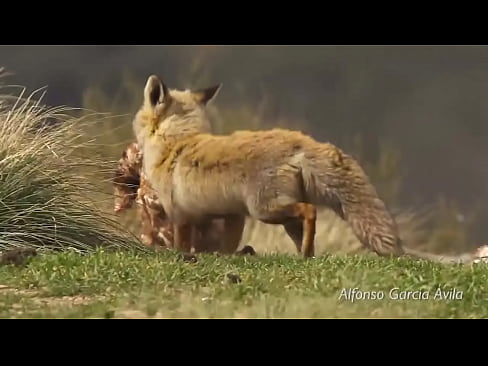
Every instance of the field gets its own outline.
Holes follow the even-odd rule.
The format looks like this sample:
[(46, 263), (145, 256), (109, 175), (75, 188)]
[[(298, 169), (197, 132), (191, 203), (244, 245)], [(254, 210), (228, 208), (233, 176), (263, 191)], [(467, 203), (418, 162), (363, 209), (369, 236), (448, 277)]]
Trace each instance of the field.
[[(26, 93), (24, 88), (18, 94), (0, 91), (0, 255), (0, 318), (328, 318), (369, 317), (434, 318), (479, 318), (488, 316), (487, 282), (488, 268), (484, 265), (445, 265), (403, 258), (393, 259), (381, 258), (363, 249), (348, 226), (327, 209), (319, 210), (316, 238), (316, 259), (305, 260), (297, 254), (293, 245), (281, 227), (248, 221), (242, 243), (256, 248), (257, 256), (198, 255), (193, 262), (172, 251), (153, 252), (142, 247), (137, 235), (138, 222), (132, 209), (117, 217), (113, 213), (113, 198), (110, 178), (124, 145), (131, 137), (130, 123), (117, 130), (108, 116), (85, 110), (47, 107), (41, 103), (42, 95)], [(427, 210), (394, 210), (402, 238), (410, 245), (426, 251), (453, 254), (471, 250), (476, 244), (469, 242), (468, 223), (459, 220), (455, 205), (441, 199), (438, 206)], [(363, 162), (382, 196), (393, 206), (400, 187), (399, 161), (395, 151), (384, 149), (378, 162)], [(12, 264), (6, 255), (19, 248), (32, 248), (36, 255)], [(257, 121), (256, 128), (264, 125)]]
[[(5, 265), (0, 268), (0, 318), (320, 318), (480, 318), (488, 316), (488, 267), (482, 265), (466, 266), (448, 266), (404, 259), (382, 259), (372, 255), (324, 255), (308, 261), (294, 255), (280, 254), (257, 256), (234, 256), (200, 255), (194, 263), (171, 251), (152, 253), (125, 251), (111, 252), (98, 250), (86, 255), (70, 252), (37, 255), (22, 265)], [(366, 291), (374, 291), (380, 299), (367, 298)], [(357, 293), (353, 298), (351, 292), (355, 287)]]

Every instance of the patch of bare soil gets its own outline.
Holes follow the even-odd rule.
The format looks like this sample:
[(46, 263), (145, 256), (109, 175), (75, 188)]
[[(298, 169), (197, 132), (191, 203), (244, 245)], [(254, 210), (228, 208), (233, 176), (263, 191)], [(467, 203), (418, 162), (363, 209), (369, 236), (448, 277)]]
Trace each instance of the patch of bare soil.
[(17, 288), (6, 285), (1, 285), (0, 283), (0, 294), (5, 293), (11, 293), (16, 295), (20, 295), (28, 297), (32, 297), (37, 296), (40, 294), (39, 290), (21, 289), (17, 289)]
[(43, 295), (40, 289), (18, 289), (10, 286), (4, 285), (0, 285), (0, 294), (5, 293), (9, 293), (26, 297), (33, 301), (37, 304), (55, 307), (86, 305), (98, 300), (105, 298), (99, 295), (97, 296), (80, 295), (66, 296), (57, 297), (53, 296), (47, 296)]
[(78, 295), (73, 296), (49, 297), (41, 297), (33, 298), (34, 301), (40, 304), (46, 305), (52, 307), (76, 306), (83, 305), (87, 305), (103, 298), (103, 296), (96, 296)]
[(149, 317), (145, 312), (138, 310), (120, 310), (115, 312), (114, 317), (114, 318), (125, 319), (138, 319), (155, 318), (153, 317)]

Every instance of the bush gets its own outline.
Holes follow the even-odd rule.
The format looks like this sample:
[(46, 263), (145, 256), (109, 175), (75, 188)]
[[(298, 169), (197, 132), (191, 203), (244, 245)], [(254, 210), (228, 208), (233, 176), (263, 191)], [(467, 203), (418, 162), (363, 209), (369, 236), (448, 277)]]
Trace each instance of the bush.
[(70, 248), (80, 251), (92, 250), (99, 246), (122, 248), (142, 248), (133, 234), (125, 229), (110, 215), (97, 207), (95, 197), (98, 191), (96, 182), (100, 180), (100, 172), (113, 166), (113, 162), (107, 161), (89, 153), (91, 146), (89, 141), (84, 141), (82, 130), (96, 119), (97, 115), (79, 117), (79, 111), (72, 108), (62, 107), (51, 108), (41, 105), (43, 95), (39, 90), (24, 98), (25, 88), (16, 94), (7, 92), (12, 88), (0, 85), (0, 250), (27, 247), (51, 249), (63, 249)]

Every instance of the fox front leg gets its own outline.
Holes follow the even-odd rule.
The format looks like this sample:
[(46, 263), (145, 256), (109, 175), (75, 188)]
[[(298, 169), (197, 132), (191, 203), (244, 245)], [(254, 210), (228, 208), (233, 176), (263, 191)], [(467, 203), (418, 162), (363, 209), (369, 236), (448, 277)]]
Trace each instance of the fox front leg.
[(235, 215), (230, 215), (224, 218), (224, 234), (221, 243), (221, 252), (225, 254), (231, 254), (235, 253), (242, 239), (244, 229), (245, 225), (245, 216)]
[(177, 224), (173, 224), (174, 230), (174, 248), (179, 251), (186, 253), (190, 253), (192, 245), (193, 234), (193, 226), (187, 223), (181, 224)]

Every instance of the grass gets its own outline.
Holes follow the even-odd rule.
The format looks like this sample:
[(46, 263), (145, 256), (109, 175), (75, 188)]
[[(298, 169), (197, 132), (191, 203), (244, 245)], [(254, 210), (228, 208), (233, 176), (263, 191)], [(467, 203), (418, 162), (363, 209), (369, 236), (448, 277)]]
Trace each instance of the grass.
[[(231, 256), (199, 255), (196, 264), (182, 261), (179, 255), (171, 251), (144, 253), (130, 251), (108, 252), (100, 249), (95, 252), (83, 255), (76, 252), (48, 253), (34, 257), (23, 266), (4, 265), (0, 267), (0, 318), (215, 318), (430, 318), (483, 318), (488, 316), (488, 267), (480, 265), (443, 265), (422, 261), (412, 261), (402, 258), (391, 260), (369, 255), (324, 255), (308, 261), (296, 255), (278, 254), (252, 256)], [(381, 300), (350, 300), (341, 297), (341, 291), (355, 288), (364, 291), (375, 291), (384, 293), (385, 298)], [(404, 291), (422, 291), (430, 294), (430, 299), (416, 300), (390, 299), (389, 292), (395, 288)], [(435, 299), (435, 294), (438, 288), (444, 291), (455, 290), (462, 292), (462, 299)], [(232, 282), (228, 275), (239, 280)]]

